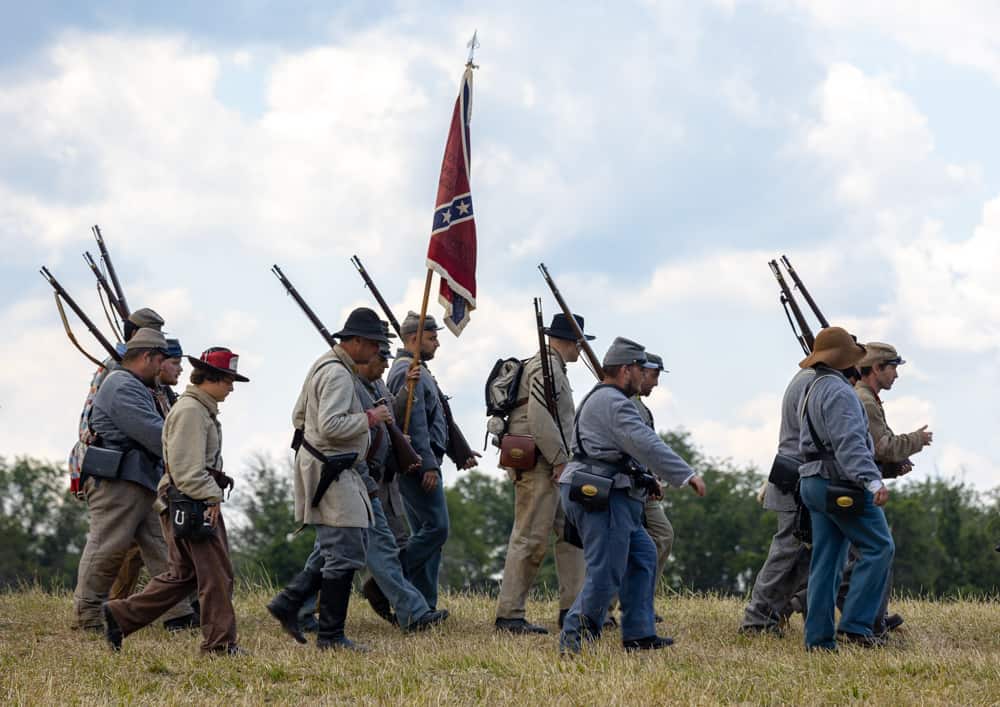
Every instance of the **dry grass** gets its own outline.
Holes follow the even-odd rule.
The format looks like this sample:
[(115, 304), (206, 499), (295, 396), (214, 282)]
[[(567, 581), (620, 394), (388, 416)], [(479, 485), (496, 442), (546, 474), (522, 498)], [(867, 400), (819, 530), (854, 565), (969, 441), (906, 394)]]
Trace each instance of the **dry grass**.
[[(678, 644), (653, 654), (624, 655), (614, 631), (573, 661), (557, 658), (555, 636), (522, 637), (496, 636), (492, 629), (494, 603), (486, 597), (453, 595), (442, 598), (453, 614), (444, 629), (406, 637), (374, 616), (359, 596), (353, 602), (348, 634), (369, 643), (375, 650), (367, 655), (317, 652), (313, 647), (293, 644), (263, 610), (269, 591), (241, 592), (237, 604), (241, 642), (253, 655), (243, 658), (203, 658), (198, 655), (199, 634), (169, 635), (159, 628), (148, 628), (127, 639), (120, 655), (111, 654), (101, 638), (70, 629), (70, 597), (33, 590), (0, 596), (0, 699), (5, 704), (236, 704), (268, 702), (286, 704), (592, 704), (735, 703), (794, 704), (858, 702), (885, 704), (1000, 704), (1000, 603), (900, 601), (893, 606), (907, 618), (906, 630), (886, 649), (874, 651), (843, 647), (838, 655), (806, 654), (802, 647), (801, 621), (795, 619), (786, 638), (737, 636), (735, 630), (743, 607), (739, 600), (697, 597), (660, 598), (656, 602)], [(529, 608), (531, 617), (554, 628), (555, 604), (535, 601)]]

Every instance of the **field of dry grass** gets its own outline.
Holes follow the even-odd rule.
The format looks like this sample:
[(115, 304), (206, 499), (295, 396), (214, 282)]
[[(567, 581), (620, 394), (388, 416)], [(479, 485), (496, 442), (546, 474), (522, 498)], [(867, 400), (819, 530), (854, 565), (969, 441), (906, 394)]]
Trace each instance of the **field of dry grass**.
[[(864, 702), (883, 704), (1000, 704), (1000, 602), (895, 602), (908, 623), (890, 647), (876, 651), (845, 647), (836, 655), (807, 654), (802, 648), (802, 623), (796, 616), (786, 637), (740, 637), (735, 632), (743, 606), (739, 600), (704, 597), (660, 597), (656, 604), (678, 644), (653, 654), (624, 654), (615, 631), (574, 659), (558, 659), (555, 635), (526, 637), (497, 636), (492, 630), (494, 602), (483, 596), (450, 595), (442, 599), (453, 615), (442, 629), (406, 637), (376, 617), (358, 595), (352, 603), (348, 634), (373, 646), (371, 654), (322, 653), (288, 639), (264, 610), (269, 590), (242, 591), (236, 600), (241, 643), (252, 655), (239, 658), (203, 658), (198, 655), (199, 634), (169, 635), (160, 628), (148, 628), (127, 639), (121, 654), (111, 654), (101, 638), (71, 630), (71, 596), (31, 590), (0, 596), (0, 700), (5, 704), (293, 704), (605, 704), (724, 703), (789, 704)], [(534, 601), (529, 616), (555, 629), (556, 604)]]

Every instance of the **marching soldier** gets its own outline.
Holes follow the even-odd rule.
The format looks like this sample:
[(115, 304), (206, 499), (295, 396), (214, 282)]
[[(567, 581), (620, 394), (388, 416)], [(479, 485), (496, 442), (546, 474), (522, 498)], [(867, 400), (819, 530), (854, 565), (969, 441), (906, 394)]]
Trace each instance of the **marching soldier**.
[[(666, 515), (662, 505), (662, 500), (650, 494), (647, 497), (643, 515), (643, 524), (656, 547), (657, 553), (656, 571), (654, 577), (654, 592), (661, 578), (671, 551), (674, 537), (672, 525)], [(647, 362), (643, 367), (640, 388), (633, 398), (643, 422), (655, 432), (655, 422), (652, 412), (642, 400), (658, 385), (661, 371), (665, 371), (662, 358), (655, 354), (646, 352)], [(617, 604), (617, 598), (609, 607), (608, 618), (605, 627), (616, 627), (618, 622), (612, 617)], [(664, 619), (658, 614), (654, 614), (656, 623), (661, 623)]]
[[(661, 500), (648, 496), (644, 512), (644, 524), (657, 549), (657, 563), (654, 578), (654, 589), (661, 579), (673, 545), (674, 533), (672, 525), (665, 514)], [(640, 398), (649, 396), (654, 388), (658, 385), (661, 372), (665, 371), (662, 356), (647, 352), (647, 363), (643, 368), (640, 389), (633, 399), (645, 424), (655, 432), (655, 422), (652, 412)]]
[[(387, 378), (388, 389), (396, 396), (397, 413), (406, 406), (408, 373), (417, 350), (421, 357), (420, 373), (414, 389), (412, 409), (408, 431), (415, 449), (422, 459), (422, 468), (418, 474), (404, 474), (398, 481), (412, 535), (403, 551), (401, 559), (407, 577), (422, 593), (431, 609), (437, 609), (438, 581), (442, 550), (449, 533), (449, 519), (441, 472), (441, 464), (449, 445), (448, 426), (444, 411), (443, 394), (426, 365), (434, 356), (439, 344), (437, 332), (441, 329), (432, 315), (425, 318), (422, 340), (418, 341), (419, 316), (411, 310), (400, 326), (404, 348), (399, 350)], [(472, 456), (460, 468), (470, 468), (477, 463)]]
[[(159, 410), (165, 419), (177, 397), (172, 388), (178, 384), (182, 368), (183, 351), (179, 339), (167, 337), (167, 354), (161, 366), (153, 393)], [(142, 567), (142, 558), (138, 545), (133, 545), (124, 558), (121, 568), (109, 593), (109, 600), (124, 599), (134, 594)], [(196, 592), (191, 598), (193, 613), (175, 618), (167, 618), (164, 622), (164, 627), (169, 631), (178, 631), (189, 628), (197, 628), (199, 624), (199, 606)], [(133, 317), (143, 311), (138, 309)]]
[(659, 649), (673, 644), (672, 639), (656, 636), (653, 602), (656, 549), (641, 521), (647, 489), (659, 494), (659, 485), (635, 466), (634, 461), (674, 486), (690, 485), (698, 495), (705, 495), (703, 480), (644, 423), (631, 399), (640, 389), (643, 367), (647, 362), (644, 348), (633, 341), (617, 337), (603, 359), (604, 379), (579, 404), (573, 431), (573, 456), (560, 478), (560, 494), (567, 521), (574, 525), (583, 544), (586, 566), (584, 585), (565, 618), (559, 644), (561, 654), (580, 653), (582, 637), (592, 640), (600, 636), (609, 603), (615, 595), (620, 596), (622, 607), (621, 638), (625, 650)]
[[(571, 386), (566, 375), (566, 364), (577, 362), (579, 355), (575, 334), (564, 313), (556, 313), (545, 333), (548, 337), (548, 350), (558, 413), (558, 421), (551, 416), (542, 397), (531, 392), (543, 390), (541, 351), (525, 363), (517, 394), (518, 404), (509, 417), (508, 434), (531, 436), (536, 447), (536, 463), (534, 468), (518, 472), (507, 470), (514, 483), (515, 505), (514, 523), (508, 544), (495, 621), (495, 629), (518, 634), (547, 634), (548, 630), (525, 620), (526, 599), (546, 552), (550, 536), (555, 533), (555, 561), (560, 593), (559, 628), (582, 586), (584, 574), (583, 551), (564, 540), (564, 514), (559, 501), (558, 480), (570, 457), (567, 441), (573, 425), (574, 405)], [(584, 328), (584, 317), (574, 315), (580, 330)], [(589, 341), (595, 337), (585, 335)]]
[(795, 537), (798, 504), (795, 497), (795, 489), (798, 482), (798, 468), (804, 461), (799, 452), (800, 422), (799, 411), (804, 393), (816, 376), (814, 368), (801, 368), (786, 387), (782, 400), (778, 451), (764, 492), (763, 505), (765, 510), (774, 511), (778, 517), (777, 533), (773, 536), (766, 561), (756, 576), (749, 603), (745, 610), (739, 633), (772, 633), (779, 636), (783, 635), (782, 625), (793, 612), (792, 601), (794, 596), (805, 588), (808, 579), (811, 554), (808, 546)]
[[(864, 408), (842, 371), (857, 365), (865, 355), (865, 347), (856, 343), (851, 335), (839, 327), (828, 327), (818, 333), (812, 354), (800, 362), (800, 368), (813, 368), (817, 375), (806, 392), (801, 406), (800, 455), (806, 462), (800, 467), (800, 495), (811, 516), (813, 545), (808, 586), (808, 609), (805, 625), (805, 643), (808, 650), (836, 650), (838, 635), (846, 641), (867, 647), (881, 646), (884, 642), (872, 630), (885, 590), (895, 547), (882, 508), (889, 496), (874, 457), (874, 449)], [(835, 603), (841, 574), (849, 543), (858, 548), (859, 556), (836, 634), (834, 629)]]
[(202, 613), (202, 652), (230, 655), (244, 655), (237, 642), (236, 621), (232, 603), (233, 573), (225, 525), (221, 511), (225, 490), (233, 481), (222, 472), (221, 427), (218, 418), (218, 406), (232, 392), (235, 382), (249, 382), (237, 369), (238, 356), (226, 347), (208, 348), (198, 359), (188, 357), (193, 366), (191, 382), (170, 411), (163, 426), (163, 446), (166, 471), (158, 486), (162, 501), (176, 493), (205, 504), (205, 521), (212, 530), (207, 537), (176, 537), (169, 513), (161, 516), (163, 532), (169, 543), (169, 567), (166, 572), (153, 577), (142, 592), (127, 599), (110, 601), (104, 605), (106, 638), (114, 650), (120, 650), (123, 638), (149, 624), (167, 608), (197, 589)]
[[(421, 630), (443, 622), (448, 616), (448, 611), (431, 609), (420, 591), (405, 578), (399, 557), (399, 548), (383, 508), (382, 498), (392, 499), (383, 489), (396, 478), (388, 479), (392, 449), (386, 423), (381, 423), (372, 430), (373, 446), (367, 457), (368, 477), (371, 481), (375, 495), (371, 498), (374, 520), (370, 533), (370, 541), (367, 566), (372, 576), (363, 584), (363, 593), (381, 617), (407, 631)], [(391, 408), (393, 403), (392, 395), (382, 383), (381, 378), (392, 356), (387, 343), (369, 362), (358, 366), (357, 391), (365, 410), (373, 409), (379, 400)], [(385, 325), (387, 336), (393, 336)]]
[[(891, 345), (879, 342), (872, 342), (865, 345), (867, 350), (866, 357), (859, 363), (861, 379), (855, 383), (854, 389), (864, 408), (868, 418), (869, 430), (875, 445), (875, 459), (882, 471), (883, 480), (894, 478), (907, 474), (912, 468), (910, 457), (932, 443), (933, 435), (925, 426), (908, 434), (896, 435), (887, 424), (884, 409), (878, 393), (891, 389), (898, 376), (898, 366), (906, 363)], [(892, 583), (891, 567), (883, 602), (874, 627), (876, 635), (899, 628), (905, 622), (899, 614), (888, 614), (888, 604)], [(838, 597), (838, 606), (842, 607), (857, 558), (857, 549), (852, 547)]]
[(369, 649), (348, 639), (344, 632), (354, 573), (366, 565), (370, 526), (373, 520), (373, 510), (363, 475), (365, 458), (370, 442), (369, 430), (392, 419), (390, 411), (384, 403), (365, 411), (356, 389), (357, 365), (369, 362), (389, 340), (374, 310), (360, 307), (351, 312), (342, 330), (333, 335), (341, 341), (317, 360), (309, 370), (293, 412), (296, 451), (294, 484), (296, 521), (315, 526), (319, 551), (310, 556), (310, 563), (267, 607), (285, 631), (300, 643), (306, 642), (299, 629), (298, 610), (311, 593), (320, 592), (317, 648), (365, 651)]
[[(167, 570), (167, 549), (155, 505), (157, 488), (163, 472), (162, 443), (163, 418), (155, 404), (153, 387), (167, 353), (167, 342), (161, 333), (151, 328), (140, 328), (128, 341), (120, 369), (110, 372), (101, 383), (87, 414), (91, 448), (100, 449), (103, 461), (88, 465), (90, 448), (82, 464), (82, 488), (90, 513), (90, 530), (80, 562), (74, 599), (78, 625), (85, 630), (103, 631), (101, 608), (133, 542), (140, 547), (143, 562), (153, 575)], [(187, 625), (194, 623), (193, 610), (185, 599), (165, 615), (166, 619), (179, 618)]]

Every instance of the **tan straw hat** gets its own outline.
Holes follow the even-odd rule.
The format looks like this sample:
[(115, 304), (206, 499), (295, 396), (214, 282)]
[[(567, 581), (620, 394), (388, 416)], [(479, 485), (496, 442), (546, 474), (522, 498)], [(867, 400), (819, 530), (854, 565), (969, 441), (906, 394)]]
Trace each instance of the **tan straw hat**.
[(836, 370), (843, 370), (856, 365), (865, 356), (866, 350), (864, 346), (857, 343), (856, 338), (840, 327), (833, 326), (821, 330), (816, 337), (812, 354), (804, 359), (799, 364), (800, 368), (808, 368), (820, 363), (824, 364)]

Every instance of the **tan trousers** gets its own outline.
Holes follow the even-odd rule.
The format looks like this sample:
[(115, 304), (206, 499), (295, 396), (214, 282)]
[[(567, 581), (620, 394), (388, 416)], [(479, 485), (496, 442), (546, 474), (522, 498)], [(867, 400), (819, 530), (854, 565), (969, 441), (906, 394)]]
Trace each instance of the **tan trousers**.
[(109, 600), (125, 599), (135, 593), (143, 565), (140, 548), (137, 544), (133, 544), (126, 554), (119, 571), (109, 592)]
[(656, 547), (657, 553), (657, 564), (655, 578), (657, 587), (662, 578), (664, 570), (672, 548), (674, 537), (672, 525), (666, 516), (661, 502), (656, 500), (648, 499), (645, 506), (645, 526)]
[(561, 539), (565, 520), (560, 503), (558, 487), (551, 480), (551, 467), (541, 461), (534, 469), (523, 472), (520, 480), (515, 480), (515, 518), (508, 545), (496, 617), (508, 619), (524, 618), (526, 599), (547, 550), (550, 537), (556, 534), (555, 557), (560, 597), (559, 609), (570, 609), (583, 584), (585, 572), (584, 552)]
[(165, 513), (161, 518), (163, 535), (167, 538), (169, 557), (169, 569), (151, 579), (142, 592), (127, 599), (109, 602), (108, 606), (126, 636), (153, 622), (168, 608), (183, 600), (197, 587), (201, 610), (202, 652), (225, 650), (229, 645), (235, 645), (237, 639), (235, 614), (232, 603), (233, 585), (233, 572), (225, 526), (221, 513), (213, 536), (202, 541), (175, 540)]
[[(142, 561), (153, 575), (165, 572), (167, 568), (167, 550), (158, 515), (153, 509), (155, 496), (153, 492), (137, 484), (127, 481), (88, 478), (83, 487), (90, 514), (90, 526), (86, 544), (79, 563), (77, 584), (74, 594), (74, 603), (78, 626), (83, 629), (103, 630), (101, 606), (108, 598), (109, 591), (131, 546), (136, 543), (139, 547)], [(171, 608), (162, 616), (165, 620), (182, 617), (193, 612), (188, 601), (184, 599)]]

